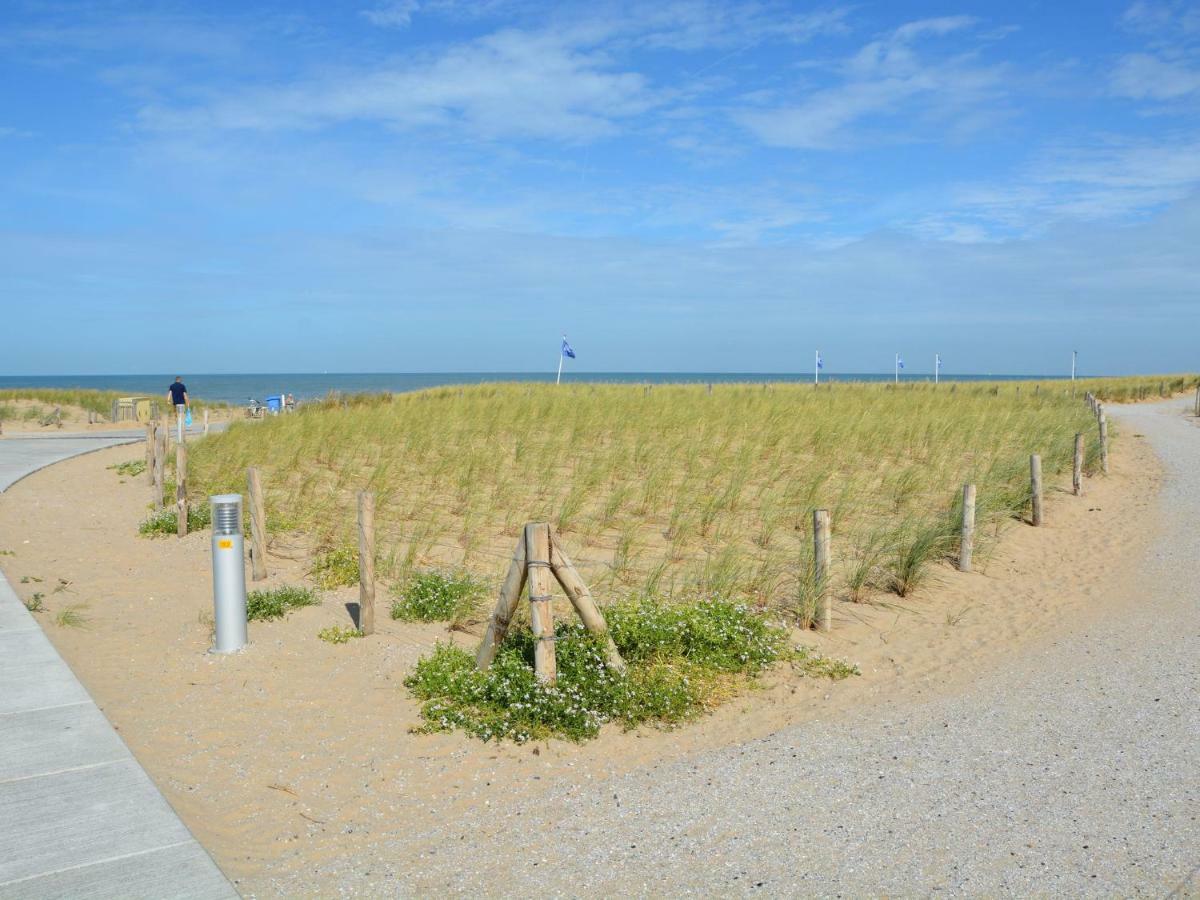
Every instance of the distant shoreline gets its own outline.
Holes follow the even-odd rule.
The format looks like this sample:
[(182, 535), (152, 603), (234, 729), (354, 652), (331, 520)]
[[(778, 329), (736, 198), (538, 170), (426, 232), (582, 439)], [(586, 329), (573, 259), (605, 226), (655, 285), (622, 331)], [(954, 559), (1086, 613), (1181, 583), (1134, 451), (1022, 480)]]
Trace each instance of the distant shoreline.
[[(261, 400), (278, 393), (291, 393), (299, 400), (323, 396), (332, 390), (347, 393), (402, 393), (436, 387), (476, 384), (484, 382), (554, 382), (554, 372), (345, 373), (191, 374), (184, 372), (163, 374), (93, 375), (0, 375), (0, 390), (8, 388), (73, 388), (117, 391), (129, 395), (163, 396), (176, 373), (182, 375), (194, 397), (237, 405), (252, 397)], [(566, 371), (562, 383), (670, 384), (675, 383), (812, 383), (813, 373), (646, 372), (594, 372)], [(947, 383), (990, 381), (1069, 380), (1069, 375), (986, 375), (942, 373), (939, 378)], [(892, 382), (894, 374), (821, 372), (821, 382)], [(901, 373), (900, 382), (924, 383), (933, 381), (932, 372)]]

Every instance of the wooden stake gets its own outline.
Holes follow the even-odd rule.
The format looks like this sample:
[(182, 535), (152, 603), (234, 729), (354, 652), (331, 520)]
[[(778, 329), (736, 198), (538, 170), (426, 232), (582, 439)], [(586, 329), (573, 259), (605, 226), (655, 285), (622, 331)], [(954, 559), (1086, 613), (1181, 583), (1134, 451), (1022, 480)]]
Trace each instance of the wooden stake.
[(830, 631), (832, 626), (832, 608), (831, 595), (827, 588), (831, 558), (830, 520), (828, 509), (818, 509), (813, 511), (814, 573), (819, 594), (819, 628), (824, 631)]
[(491, 664), (500, 645), (503, 641), (516, 608), (527, 578), (525, 538), (523, 532), (514, 550), (508, 571), (500, 592), (497, 604), (490, 619), (484, 637), (476, 654), (476, 667), (481, 670), (487, 669)]
[(605, 620), (596, 605), (588, 587), (563, 549), (557, 535), (552, 531), (550, 535), (551, 567), (553, 573), (575, 608), (586, 628), (606, 643), (606, 662), (610, 669), (622, 673), (626, 672), (626, 665), (608, 631)]
[(1108, 434), (1107, 419), (1105, 414), (1101, 413), (1099, 417), (1099, 428), (1101, 467), (1103, 473), (1108, 474), (1109, 470), (1108, 447)]
[(209, 410), (205, 409), (203, 412), (203, 432), (204, 436), (208, 436), (210, 427), (209, 422)]
[(250, 467), (247, 472), (248, 480), (248, 496), (250, 507), (252, 580), (259, 581), (267, 578), (266, 559), (266, 532), (265, 509), (261, 481), (256, 467)]
[(169, 428), (161, 424), (156, 427), (156, 438), (154, 476), (155, 480), (154, 495), (155, 509), (162, 509), (164, 505), (165, 477), (165, 461), (167, 453)]
[(1075, 437), (1074, 450), (1072, 483), (1075, 496), (1081, 496), (1083, 492), (1083, 470), (1085, 450), (1085, 441), (1083, 433), (1077, 433)]
[(146, 433), (146, 442), (145, 455), (146, 469), (149, 481), (153, 485), (154, 477), (155, 431), (154, 423), (146, 423), (145, 427)]
[(968, 572), (972, 571), (973, 539), (975, 529), (976, 507), (976, 485), (968, 483), (963, 485), (963, 499), (959, 557), (958, 562), (958, 569), (962, 572)]
[(177, 536), (182, 537), (186, 536), (188, 532), (188, 507), (186, 490), (187, 468), (187, 446), (181, 443), (176, 446), (176, 490)]
[(1030, 458), (1031, 486), (1031, 498), (1032, 508), (1031, 521), (1034, 526), (1041, 526), (1043, 522), (1043, 499), (1041, 462), (1040, 455), (1034, 453)]
[(556, 680), (556, 663), (552, 601), (550, 593), (550, 550), (549, 527), (547, 523), (530, 523), (525, 526), (525, 538), (531, 612), (531, 621), (535, 642), (535, 671), (538, 679), (547, 684), (554, 684)]
[(360, 589), (359, 604), (359, 630), (364, 635), (372, 635), (375, 630), (375, 547), (374, 522), (375, 494), (369, 491), (359, 492), (358, 501), (359, 584)]
[(1198, 385), (1196, 390), (1195, 405), (1194, 415), (1200, 418), (1200, 385)]

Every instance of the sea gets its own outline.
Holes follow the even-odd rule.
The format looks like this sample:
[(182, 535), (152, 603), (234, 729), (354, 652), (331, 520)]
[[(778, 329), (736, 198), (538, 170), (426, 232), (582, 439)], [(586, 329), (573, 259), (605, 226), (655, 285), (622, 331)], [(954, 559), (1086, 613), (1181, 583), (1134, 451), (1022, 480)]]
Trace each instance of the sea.
[[(297, 401), (321, 397), (331, 393), (403, 393), (441, 386), (478, 384), (488, 382), (554, 382), (556, 373), (508, 372), (451, 372), (443, 373), (339, 373), (181, 374), (192, 398), (243, 406), (252, 398), (263, 402), (269, 396), (291, 393)], [(127, 396), (163, 396), (176, 374), (108, 375), (0, 376), (0, 388), (79, 388), (116, 391)], [(608, 372), (602, 373), (574, 372), (564, 373), (562, 383), (625, 383), (630, 384), (812, 382), (813, 373)], [(1070, 378), (1065, 376), (1021, 375), (965, 375), (940, 374), (941, 382), (957, 382)], [(886, 382), (894, 380), (894, 373), (821, 373), (822, 382)], [(900, 382), (933, 382), (932, 374), (900, 375)]]

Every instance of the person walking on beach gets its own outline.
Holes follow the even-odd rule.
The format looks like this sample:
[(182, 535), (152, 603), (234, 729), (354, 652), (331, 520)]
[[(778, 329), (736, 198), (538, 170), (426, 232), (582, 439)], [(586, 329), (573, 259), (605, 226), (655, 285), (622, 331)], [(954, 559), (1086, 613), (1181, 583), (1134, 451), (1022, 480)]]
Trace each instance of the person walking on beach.
[(184, 438), (183, 429), (183, 424), (186, 411), (190, 403), (186, 386), (182, 381), (181, 376), (176, 376), (175, 381), (169, 387), (167, 397), (174, 407), (177, 415), (177, 442), (182, 443)]

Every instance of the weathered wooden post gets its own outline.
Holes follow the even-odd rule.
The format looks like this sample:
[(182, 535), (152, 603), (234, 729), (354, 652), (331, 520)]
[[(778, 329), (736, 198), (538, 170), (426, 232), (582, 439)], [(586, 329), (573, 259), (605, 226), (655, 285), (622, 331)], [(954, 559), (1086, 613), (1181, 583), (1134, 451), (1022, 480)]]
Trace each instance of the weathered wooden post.
[(552, 532), (550, 537), (551, 557), (551, 569), (557, 580), (572, 603), (585, 627), (605, 643), (606, 663), (609, 668), (622, 673), (626, 672), (626, 666), (607, 628), (607, 624), (596, 606), (590, 591), (562, 546), (556, 535)]
[(248, 497), (250, 505), (252, 580), (259, 581), (267, 578), (266, 559), (266, 524), (262, 485), (257, 467), (250, 467), (247, 472), (248, 482)]
[(1195, 404), (1194, 415), (1200, 418), (1200, 385), (1198, 385), (1196, 391)]
[(1034, 526), (1039, 526), (1043, 524), (1043, 496), (1041, 462), (1040, 455), (1032, 454), (1030, 458), (1031, 488), (1031, 502), (1032, 508), (1031, 521)]
[(1107, 419), (1105, 414), (1101, 413), (1099, 417), (1099, 433), (1100, 443), (1101, 469), (1104, 474), (1108, 474), (1109, 470), (1108, 449), (1108, 434)]
[(155, 427), (153, 423), (146, 423), (145, 427), (146, 435), (145, 461), (146, 465), (146, 469), (150, 482), (153, 483), (154, 477), (153, 471), (155, 448)]
[(1075, 434), (1072, 481), (1073, 491), (1075, 496), (1081, 496), (1083, 492), (1083, 471), (1085, 452), (1085, 439), (1082, 433)]
[(209, 410), (205, 409), (203, 412), (203, 434), (206, 438), (209, 434), (210, 427), (209, 422)]
[(156, 439), (154, 472), (155, 486), (154, 492), (155, 510), (162, 509), (164, 505), (165, 479), (165, 461), (167, 453), (169, 429), (164, 425), (158, 425), (156, 429)]
[(968, 483), (963, 486), (963, 495), (962, 514), (958, 568), (962, 572), (970, 572), (972, 567), (973, 545), (973, 539), (975, 528), (976, 506), (976, 488), (974, 484)]
[(114, 423), (118, 421), (119, 409), (119, 403), (118, 399), (114, 398), (111, 403), (110, 412), (110, 421)]
[(182, 537), (188, 534), (188, 507), (186, 490), (187, 468), (187, 444), (181, 443), (176, 446), (176, 494), (177, 536)]
[(832, 626), (832, 598), (828, 589), (829, 569), (831, 561), (830, 521), (828, 509), (818, 509), (813, 511), (814, 567), (815, 586), (818, 593), (819, 623), (821, 630), (828, 632)]
[(375, 542), (374, 523), (375, 493), (368, 491), (361, 491), (358, 496), (359, 592), (359, 630), (364, 635), (372, 635), (375, 630)]
[(525, 539), (523, 532), (521, 538), (517, 541), (495, 610), (489, 620), (485, 634), (476, 656), (476, 665), (478, 669), (483, 670), (488, 668), (505, 636), (512, 618), (515, 613), (521, 593), (525, 585), (527, 576)]
[(536, 676), (544, 683), (552, 684), (556, 683), (556, 662), (552, 600), (550, 592), (550, 544), (548, 523), (530, 523), (525, 526), (525, 536), (532, 629), (535, 641), (534, 652)]

